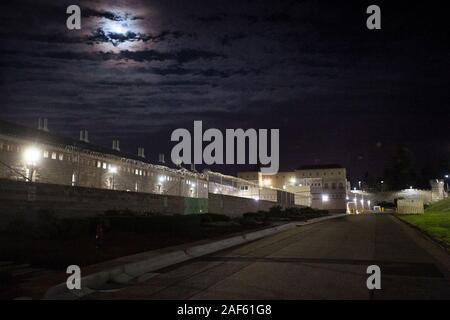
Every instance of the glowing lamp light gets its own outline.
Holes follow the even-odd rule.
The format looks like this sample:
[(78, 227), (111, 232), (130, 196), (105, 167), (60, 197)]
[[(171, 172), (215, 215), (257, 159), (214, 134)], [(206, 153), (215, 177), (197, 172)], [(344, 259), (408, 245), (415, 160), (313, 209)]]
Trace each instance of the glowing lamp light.
[(329, 196), (325, 194), (323, 195), (322, 196), (322, 201), (324, 202), (328, 202), (329, 200)]
[(159, 176), (158, 180), (160, 183), (164, 182), (165, 178), (164, 176)]
[(362, 198), (360, 201), (362, 205), (364, 204), (364, 200)]
[(109, 172), (113, 174), (116, 174), (118, 170), (117, 171), (117, 167), (113, 166), (109, 168)]
[(256, 195), (253, 199), (256, 201), (259, 201), (259, 197), (257, 196)]
[(264, 185), (269, 186), (271, 185), (271, 179), (265, 179), (264, 181)]
[(295, 177), (291, 177), (290, 180), (291, 183), (294, 184), (296, 183), (296, 178)]
[(194, 189), (196, 186), (196, 184), (195, 183), (191, 183), (191, 185)]
[(27, 165), (35, 166), (39, 161), (41, 157), (41, 153), (42, 153), (38, 148), (34, 147), (28, 147), (24, 152), (24, 159)]

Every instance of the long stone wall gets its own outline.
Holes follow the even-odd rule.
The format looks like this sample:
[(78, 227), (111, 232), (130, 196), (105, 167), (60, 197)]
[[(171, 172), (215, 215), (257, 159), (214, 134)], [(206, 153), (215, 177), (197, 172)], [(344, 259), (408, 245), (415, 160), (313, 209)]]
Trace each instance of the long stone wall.
[(165, 195), (151, 194), (80, 187), (76, 187), (39, 183), (30, 183), (0, 179), (0, 224), (3, 224), (18, 216), (34, 219), (39, 210), (51, 210), (61, 217), (74, 217), (93, 216), (103, 213), (108, 210), (130, 210), (138, 212), (156, 212), (164, 214), (182, 214), (207, 212), (208, 200)]
[(239, 216), (245, 213), (252, 212), (256, 212), (260, 210), (266, 211), (279, 204), (275, 202), (263, 200), (257, 200), (249, 198), (236, 197), (225, 195), (217, 194), (213, 194), (209, 193), (209, 212), (211, 213), (224, 214), (233, 217)]
[(386, 192), (378, 192), (373, 194), (374, 200), (379, 203), (380, 202), (387, 202), (394, 203), (395, 199), (413, 199), (422, 200), (423, 204), (428, 204), (432, 202), (432, 195), (431, 190), (407, 189), (403, 189), (405, 190)]
[(81, 187), (77, 187), (40, 183), (34, 183), (4, 179), (0, 179), (0, 225), (4, 225), (16, 217), (23, 217), (33, 221), (40, 210), (51, 210), (60, 217), (78, 217), (95, 216), (109, 210), (129, 210), (137, 212), (156, 212), (166, 214), (217, 213), (235, 217), (247, 212), (255, 212), (259, 210), (267, 210), (278, 204), (275, 202), (215, 194), (210, 194), (208, 199), (132, 192)]

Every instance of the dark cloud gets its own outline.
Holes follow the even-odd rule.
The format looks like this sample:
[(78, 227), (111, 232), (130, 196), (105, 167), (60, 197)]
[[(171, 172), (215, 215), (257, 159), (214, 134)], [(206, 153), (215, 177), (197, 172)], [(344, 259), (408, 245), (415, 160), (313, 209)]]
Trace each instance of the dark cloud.
[(97, 10), (90, 8), (83, 8), (82, 12), (83, 16), (88, 17), (95, 17), (104, 18), (113, 21), (118, 21), (137, 20), (141, 20), (145, 18), (139, 16), (135, 16), (131, 14), (126, 12), (124, 13), (115, 13), (110, 11), (104, 10)]

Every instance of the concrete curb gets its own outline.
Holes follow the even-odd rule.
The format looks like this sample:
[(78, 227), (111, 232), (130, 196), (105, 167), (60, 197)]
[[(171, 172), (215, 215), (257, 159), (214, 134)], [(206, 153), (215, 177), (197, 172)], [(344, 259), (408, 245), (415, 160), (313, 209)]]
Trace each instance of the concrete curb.
[(144, 274), (164, 268), (169, 266), (236, 246), (256, 240), (300, 226), (308, 225), (348, 215), (346, 214), (338, 214), (333, 216), (318, 218), (303, 222), (292, 222), (277, 226), (261, 230), (208, 243), (197, 245), (184, 249), (156, 255), (152, 255), (139, 261), (128, 263), (82, 277), (80, 290), (69, 290), (64, 282), (47, 290), (44, 299), (55, 300), (75, 300), (92, 293), (110, 280), (120, 284), (126, 284)]

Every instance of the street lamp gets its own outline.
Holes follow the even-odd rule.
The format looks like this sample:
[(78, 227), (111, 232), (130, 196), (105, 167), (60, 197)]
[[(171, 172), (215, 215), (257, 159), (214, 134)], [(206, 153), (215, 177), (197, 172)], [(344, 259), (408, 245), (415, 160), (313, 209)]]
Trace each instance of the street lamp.
[(36, 147), (34, 146), (33, 146), (26, 148), (23, 155), (25, 163), (28, 168), (30, 172), (28, 177), (27, 178), (31, 183), (33, 180), (33, 174), (37, 165), (41, 158), (42, 151)]
[(358, 181), (359, 189), (360, 191), (361, 189), (361, 181)]
[(116, 174), (118, 170), (117, 171), (117, 167), (113, 166), (111, 166), (110, 168), (109, 166), (109, 171), (112, 175), (112, 190), (116, 189), (115, 188), (115, 174)]

